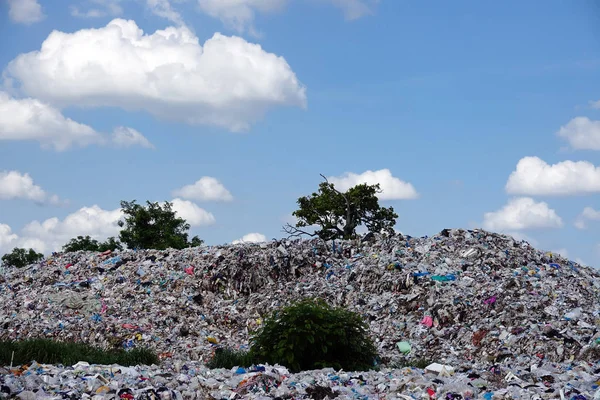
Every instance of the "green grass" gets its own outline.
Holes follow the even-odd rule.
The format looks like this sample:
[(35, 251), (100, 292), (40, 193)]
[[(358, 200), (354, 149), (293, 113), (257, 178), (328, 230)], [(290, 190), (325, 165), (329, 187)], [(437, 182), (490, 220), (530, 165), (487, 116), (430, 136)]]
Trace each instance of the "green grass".
[(207, 367), (212, 369), (221, 368), (230, 369), (237, 366), (247, 368), (257, 363), (255, 361), (248, 351), (239, 350), (235, 350), (228, 348), (218, 348), (213, 356), (206, 364)]
[(159, 360), (156, 354), (149, 349), (137, 348), (129, 351), (121, 350), (106, 350), (80, 343), (55, 341), (47, 339), (31, 339), (23, 341), (0, 341), (0, 365), (8, 366), (11, 362), (11, 358), (14, 350), (13, 365), (27, 364), (33, 361), (45, 364), (55, 364), (72, 365), (80, 361), (84, 361), (93, 364), (118, 364), (124, 366), (145, 365), (158, 364)]

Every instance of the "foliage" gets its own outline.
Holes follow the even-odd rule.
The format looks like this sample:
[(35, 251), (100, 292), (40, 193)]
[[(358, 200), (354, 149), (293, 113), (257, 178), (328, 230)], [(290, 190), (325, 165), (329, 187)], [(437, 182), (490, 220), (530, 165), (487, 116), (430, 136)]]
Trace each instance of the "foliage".
[(39, 363), (72, 365), (80, 361), (85, 361), (91, 364), (101, 364), (106, 365), (117, 364), (125, 366), (158, 364), (159, 360), (155, 353), (145, 348), (137, 348), (127, 351), (120, 349), (110, 351), (80, 343), (70, 342), (62, 342), (46, 339), (29, 339), (22, 341), (0, 341), (0, 365), (9, 365), (14, 350), (13, 365), (22, 365), (35, 361)]
[(190, 225), (182, 218), (177, 217), (172, 203), (166, 202), (161, 207), (160, 203), (147, 201), (147, 207), (137, 204), (135, 200), (130, 202), (124, 201), (121, 202), (121, 207), (125, 216), (125, 220), (119, 221), (119, 226), (123, 227), (118, 238), (131, 249), (153, 249), (164, 250), (168, 248), (180, 249), (199, 246), (204, 242), (197, 237), (192, 238), (188, 243), (188, 232)]
[(249, 367), (255, 363), (249, 351), (235, 350), (228, 348), (217, 348), (213, 356), (206, 365), (207, 367), (212, 369), (221, 368), (230, 369), (236, 367)]
[(122, 245), (113, 237), (108, 238), (106, 242), (99, 242), (89, 236), (79, 236), (70, 240), (67, 244), (63, 246), (63, 252), (73, 252), (82, 250), (85, 251), (96, 251), (103, 252), (107, 250), (115, 251), (116, 250), (122, 250)]
[(3, 264), (16, 267), (21, 268), (28, 265), (33, 264), (43, 259), (43, 254), (39, 253), (32, 249), (26, 250), (22, 248), (14, 248), (11, 253), (8, 253), (3, 256), (2, 259)]
[[(349, 189), (344, 193), (337, 190), (333, 184), (326, 180), (319, 185), (318, 193), (314, 193), (310, 196), (300, 197), (297, 202), (299, 207), (293, 214), (298, 220), (295, 227), (289, 224), (283, 230), (292, 236), (304, 234), (318, 237), (324, 240), (341, 239), (350, 239), (356, 236), (356, 227), (363, 225), (371, 232), (377, 233), (386, 232), (392, 234), (394, 233), (393, 227), (398, 216), (391, 207), (387, 208), (380, 206), (377, 194), (381, 192), (379, 183), (375, 185), (359, 184)], [(312, 234), (298, 228), (310, 227), (316, 226), (321, 227)]]
[(376, 349), (368, 334), (369, 327), (359, 314), (340, 308), (331, 307), (322, 300), (304, 300), (287, 307), (267, 318), (261, 329), (252, 337), (250, 355), (252, 359), (273, 364), (278, 363), (287, 367), (294, 372), (329, 367), (348, 370), (363, 370), (372, 369), (377, 355)]

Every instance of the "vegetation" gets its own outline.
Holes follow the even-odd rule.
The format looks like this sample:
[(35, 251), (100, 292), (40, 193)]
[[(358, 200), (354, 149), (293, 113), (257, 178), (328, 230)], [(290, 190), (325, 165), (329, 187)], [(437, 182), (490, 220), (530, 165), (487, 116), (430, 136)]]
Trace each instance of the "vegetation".
[(319, 300), (304, 300), (284, 308), (267, 318), (263, 326), (252, 338), (249, 352), (237, 351), (226, 349), (219, 350), (208, 364), (211, 368), (231, 368), (235, 366), (249, 366), (254, 363), (266, 363), (283, 365), (295, 372), (330, 367), (352, 371), (372, 369), (377, 356), (376, 349), (368, 334), (369, 328), (360, 315), (341, 308), (334, 308)]
[(106, 242), (99, 242), (89, 236), (79, 236), (70, 240), (67, 244), (63, 246), (63, 252), (73, 252), (82, 250), (85, 251), (94, 251), (103, 252), (109, 250), (113, 251), (118, 250), (122, 250), (123, 248), (120, 242), (119, 242), (113, 237), (108, 238)]
[(31, 339), (23, 341), (14, 342), (8, 341), (0, 341), (0, 365), (9, 365), (14, 352), (13, 366), (27, 364), (33, 361), (40, 363), (72, 365), (80, 361), (84, 361), (93, 364), (102, 364), (106, 365), (117, 364), (125, 366), (158, 364), (159, 360), (155, 353), (145, 348), (136, 348), (129, 351), (121, 350), (105, 350), (80, 343), (68, 342), (60, 342), (47, 339)]
[[(311, 236), (316, 236), (324, 240), (341, 239), (350, 239), (356, 236), (356, 227), (363, 225), (371, 232), (378, 233), (385, 232), (393, 234), (397, 216), (392, 207), (386, 208), (380, 206), (377, 194), (381, 192), (379, 183), (375, 185), (359, 184), (349, 189), (344, 193), (337, 190), (333, 184), (328, 182), (324, 175), (320, 175), (326, 180), (319, 185), (318, 193), (299, 198), (297, 202), (299, 207), (293, 214), (298, 220), (296, 227), (288, 223), (283, 230), (291, 236), (299, 236), (305, 234)], [(320, 227), (312, 234), (299, 228), (315, 226)]]
[(5, 254), (2, 258), (2, 262), (4, 265), (17, 267), (20, 268), (38, 262), (43, 259), (43, 254), (39, 253), (32, 249), (27, 250), (22, 248), (14, 248), (11, 253)]
[(124, 201), (121, 202), (121, 207), (125, 216), (125, 220), (118, 221), (122, 229), (119, 236), (121, 242), (125, 244), (131, 249), (153, 249), (164, 250), (168, 248), (180, 249), (199, 246), (204, 242), (196, 236), (188, 242), (188, 232), (190, 225), (182, 218), (177, 217), (175, 212), (172, 208), (173, 204), (166, 201), (162, 207), (160, 203), (147, 201), (147, 206), (138, 205), (135, 200), (130, 202)]

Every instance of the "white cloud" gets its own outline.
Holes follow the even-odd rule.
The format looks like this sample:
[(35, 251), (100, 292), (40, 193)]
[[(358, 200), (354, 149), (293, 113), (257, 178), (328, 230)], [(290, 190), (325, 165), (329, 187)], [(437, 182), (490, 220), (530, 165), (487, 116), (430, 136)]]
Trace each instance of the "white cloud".
[(285, 59), (263, 50), (260, 45), (249, 43), (240, 37), (228, 37), (217, 33), (202, 46), (192, 32), (184, 27), (172, 27), (147, 35), (131, 20), (116, 19), (100, 29), (85, 29), (71, 33), (53, 31), (43, 43), (40, 51), (22, 54), (10, 62), (5, 71), (6, 84), (20, 83), (20, 89), (31, 96), (59, 105), (120, 107), (127, 110), (145, 110), (160, 117), (196, 124), (211, 124), (237, 131), (245, 131), (274, 106), (285, 105), (304, 107), (306, 103), (306, 93)]
[[(43, 148), (53, 148), (58, 151), (63, 151), (74, 146), (81, 146), (109, 144), (110, 140), (89, 126), (65, 117), (59, 110), (45, 103), (33, 98), (17, 99), (13, 98), (6, 93), (0, 91), (0, 140), (13, 141), (31, 140), (39, 142)], [(115, 145), (135, 144), (147, 146), (148, 141), (138, 132), (130, 128), (119, 127), (114, 131), (112, 139)]]
[(120, 3), (120, 0), (89, 0), (89, 4), (90, 3), (95, 5), (99, 7), (93, 7), (86, 10), (88, 11), (81, 11), (79, 7), (73, 6), (71, 8), (71, 15), (76, 17), (87, 18), (96, 18), (110, 16), (118, 16), (123, 14), (123, 10), (119, 3)]
[(194, 203), (189, 201), (176, 198), (171, 201), (173, 204), (173, 209), (179, 217), (184, 219), (193, 227), (210, 225), (215, 222), (215, 218), (213, 214), (201, 208)]
[(22, 199), (31, 200), (38, 203), (44, 203), (59, 204), (60, 202), (59, 198), (55, 195), (50, 195), (39, 186), (34, 184), (33, 180), (29, 174), (16, 171), (0, 171), (0, 200), (5, 200)]
[(337, 190), (345, 191), (354, 186), (365, 183), (371, 185), (379, 183), (382, 193), (378, 194), (379, 199), (384, 200), (414, 199), (418, 198), (418, 194), (412, 184), (403, 181), (393, 176), (389, 169), (382, 169), (377, 171), (368, 170), (361, 174), (357, 174), (348, 172), (341, 176), (337, 177), (329, 177), (328, 180), (335, 185)]
[(123, 127), (117, 127), (112, 134), (112, 142), (115, 146), (120, 147), (127, 147), (138, 146), (151, 149), (155, 148), (153, 144), (139, 132), (133, 128)]
[(73, 213), (68, 215), (62, 220), (56, 217), (47, 219), (43, 222), (33, 221), (25, 226), (18, 241), (20, 247), (31, 247), (40, 252), (45, 253), (60, 250), (64, 244), (68, 242), (71, 238), (81, 235), (85, 236), (89, 235), (93, 238), (99, 240), (104, 240), (111, 236), (118, 236), (120, 229), (118, 222), (123, 216), (121, 209), (116, 209), (111, 211), (103, 210), (99, 206), (95, 205), (90, 207), (84, 207)]
[(29, 24), (41, 21), (45, 16), (42, 11), (41, 5), (39, 4), (37, 0), (7, 0), (9, 8), (9, 16), (11, 20), (18, 23)]
[(380, 0), (327, 0), (337, 7), (341, 9), (344, 15), (347, 20), (355, 20), (365, 16), (374, 14), (375, 7)]
[(563, 248), (559, 249), (551, 250), (551, 253), (560, 255), (565, 258), (568, 259), (569, 259), (569, 253), (567, 249)]
[(590, 101), (590, 103), (591, 107), (596, 109), (600, 109), (600, 100), (596, 101)]
[(279, 10), (285, 5), (286, 0), (198, 0), (198, 5), (203, 12), (214, 18), (220, 19), (226, 27), (234, 30), (240, 33), (249, 32), (256, 35), (257, 33), (253, 23), (256, 11), (263, 12), (271, 12)]
[(229, 191), (215, 178), (207, 176), (203, 176), (193, 184), (184, 186), (181, 188), (174, 191), (173, 196), (200, 201), (229, 201), (233, 200), (233, 197)]
[(262, 234), (258, 233), (250, 233), (245, 235), (240, 239), (232, 241), (232, 244), (247, 243), (255, 243), (266, 242), (267, 240), (266, 236)]
[(16, 242), (18, 239), (18, 235), (14, 234), (10, 226), (5, 224), (0, 223), (0, 255), (9, 252), (16, 246)]
[(181, 16), (178, 12), (174, 10), (169, 0), (146, 0), (146, 4), (152, 13), (158, 16), (166, 19), (176, 24), (181, 26), (185, 25)]
[(576, 117), (568, 123), (560, 128), (557, 135), (567, 140), (572, 148), (578, 150), (600, 150), (600, 121), (593, 121), (586, 117)]
[(592, 164), (586, 161), (565, 161), (552, 165), (547, 164), (546, 162), (537, 157), (524, 157), (518, 163), (515, 171), (512, 172), (506, 184), (506, 191), (511, 194), (528, 195), (574, 195), (595, 193), (600, 191), (600, 167), (596, 167)]
[(574, 224), (578, 229), (587, 229), (587, 221), (600, 221), (600, 211), (595, 210), (591, 207), (585, 207), (581, 214), (577, 218)]
[(556, 228), (563, 226), (562, 219), (556, 214), (555, 210), (549, 208), (548, 204), (544, 202), (536, 202), (531, 198), (513, 198), (499, 211), (484, 213), (483, 229), (494, 231), (515, 231), (527, 229)]

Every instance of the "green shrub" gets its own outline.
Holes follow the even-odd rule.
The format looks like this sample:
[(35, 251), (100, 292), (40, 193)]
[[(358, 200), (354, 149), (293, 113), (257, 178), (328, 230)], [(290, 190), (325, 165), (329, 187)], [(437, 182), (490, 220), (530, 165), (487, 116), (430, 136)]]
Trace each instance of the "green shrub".
[(373, 369), (377, 354), (376, 349), (368, 334), (369, 328), (366, 322), (357, 314), (344, 309), (331, 307), (321, 300), (304, 300), (285, 308), (266, 319), (264, 325), (251, 339), (250, 359), (262, 362), (284, 365), (294, 372), (330, 367), (352, 371)]
[(0, 365), (9, 365), (14, 351), (13, 365), (27, 364), (33, 361), (40, 363), (72, 365), (80, 361), (84, 361), (93, 364), (102, 364), (106, 365), (117, 364), (124, 366), (158, 364), (159, 360), (155, 353), (148, 349), (142, 348), (136, 348), (129, 351), (121, 350), (106, 350), (80, 343), (55, 341), (47, 339), (29, 339), (24, 341), (0, 341)]
[(211, 359), (206, 364), (208, 368), (223, 368), (230, 369), (234, 367), (249, 367), (254, 364), (252, 357), (249, 351), (239, 350), (235, 350), (227, 348), (218, 348)]
[(14, 248), (11, 253), (5, 254), (2, 258), (2, 263), (7, 266), (13, 266), (19, 268), (25, 267), (25, 266), (36, 263), (43, 259), (43, 254), (39, 253), (32, 249), (27, 250), (23, 248)]

